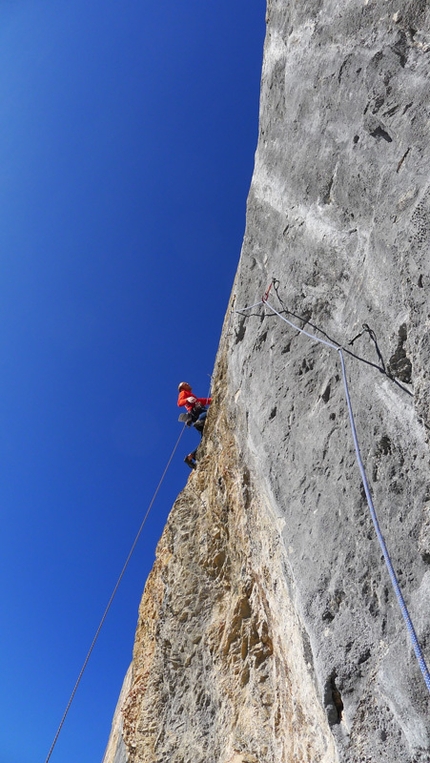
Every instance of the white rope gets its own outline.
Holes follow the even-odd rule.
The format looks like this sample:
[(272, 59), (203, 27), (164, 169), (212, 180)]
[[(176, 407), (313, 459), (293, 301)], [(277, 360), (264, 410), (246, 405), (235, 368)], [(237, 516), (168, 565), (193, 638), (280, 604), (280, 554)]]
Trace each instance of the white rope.
[(84, 673), (97, 640), (112, 604), (118, 589), (129, 563), (145, 524), (168, 470), (177, 449), (186, 425), (185, 423), (175, 444), (162, 475), (153, 495), (141, 524), (116, 583), (90, 646), (64, 712), (56, 733), (44, 763), (48, 763), (50, 759), (65, 721), (70, 708)]
[(250, 306), (242, 308), (241, 310), (235, 309), (234, 312), (239, 314), (242, 312), (247, 311), (262, 304), (264, 304), (262, 299), (260, 301)]
[(302, 329), (294, 324), (283, 316), (271, 305), (267, 301), (263, 303), (276, 314), (280, 318), (289, 325), (289, 326), (303, 334), (312, 340), (318, 342), (338, 351), (340, 347), (328, 341), (322, 339)]

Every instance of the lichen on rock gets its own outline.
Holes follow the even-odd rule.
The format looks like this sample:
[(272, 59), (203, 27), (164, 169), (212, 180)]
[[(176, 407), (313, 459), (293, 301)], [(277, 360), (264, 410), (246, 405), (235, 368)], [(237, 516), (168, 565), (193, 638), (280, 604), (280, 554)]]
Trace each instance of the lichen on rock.
[(241, 458), (234, 432), (234, 412), (224, 399), (227, 380), (219, 362), (213, 402), (198, 467), (175, 504), (157, 551), (157, 560), (146, 585), (140, 609), (133, 660), (131, 686), (121, 706), (124, 741), (129, 761), (221, 761), (225, 763), (295, 759), (309, 761), (332, 761), (334, 752), (329, 727), (318, 699), (299, 621), (285, 580), (284, 567), (287, 562), (269, 506), (262, 501)]

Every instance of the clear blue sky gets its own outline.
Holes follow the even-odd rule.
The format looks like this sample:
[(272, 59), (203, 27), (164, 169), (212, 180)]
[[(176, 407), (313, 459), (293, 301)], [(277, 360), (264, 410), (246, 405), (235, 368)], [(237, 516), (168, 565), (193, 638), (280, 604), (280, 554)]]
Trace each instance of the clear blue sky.
[[(112, 589), (179, 431), (176, 389), (180, 380), (190, 380), (198, 394), (206, 395), (244, 230), (246, 202), (257, 139), (258, 106), (265, 9), (264, 0), (150, 0), (2, 0), (0, 7), (0, 376), (1, 636), (0, 663), (0, 763), (43, 763), (83, 660)], [(181, 458), (199, 442), (197, 433), (187, 430), (96, 648), (52, 758), (53, 763), (99, 763), (103, 754), (120, 686), (130, 660), (139, 601), (169, 509), (189, 474)]]

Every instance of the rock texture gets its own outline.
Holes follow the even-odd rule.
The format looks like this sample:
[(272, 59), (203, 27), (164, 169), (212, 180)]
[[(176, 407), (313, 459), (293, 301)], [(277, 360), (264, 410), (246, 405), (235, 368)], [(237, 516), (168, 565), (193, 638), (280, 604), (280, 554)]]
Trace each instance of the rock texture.
[(425, 0), (398, 3), (391, 0), (270, 0), (267, 11), (267, 34), (263, 66), (259, 142), (248, 204), (245, 240), (217, 358), (213, 401), (196, 470), (172, 509), (141, 604), (129, 687), (125, 688), (104, 763), (428, 763), (430, 756), (429, 695), (416, 662), (371, 523), (353, 450), (337, 353), (297, 333), (264, 306), (241, 310), (259, 301), (273, 278), (270, 303), (296, 324), (344, 346), (358, 434), (380, 524), (424, 652), (430, 663), (430, 496), (429, 473), (430, 391), (429, 242), (430, 220), (430, 13)]

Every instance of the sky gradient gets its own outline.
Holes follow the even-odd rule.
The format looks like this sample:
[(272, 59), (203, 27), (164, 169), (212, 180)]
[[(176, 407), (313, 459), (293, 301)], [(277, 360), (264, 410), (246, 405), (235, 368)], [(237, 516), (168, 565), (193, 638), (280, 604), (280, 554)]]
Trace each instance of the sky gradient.
[[(222, 324), (244, 234), (246, 202), (257, 140), (259, 86), (265, 25), (263, 0), (167, 0), (158, 4), (144, 0), (72, 0), (4, 0), (0, 5), (0, 367), (0, 503), (4, 529), (0, 536), (0, 718), (0, 763), (43, 763), (107, 601), (180, 430), (176, 398), (178, 381), (188, 380), (200, 396), (207, 395)], [(102, 758), (122, 680), (130, 661), (139, 601), (168, 512), (189, 474), (182, 457), (199, 443), (197, 432), (187, 430), (109, 615), (51, 760), (55, 763), (98, 763)]]

